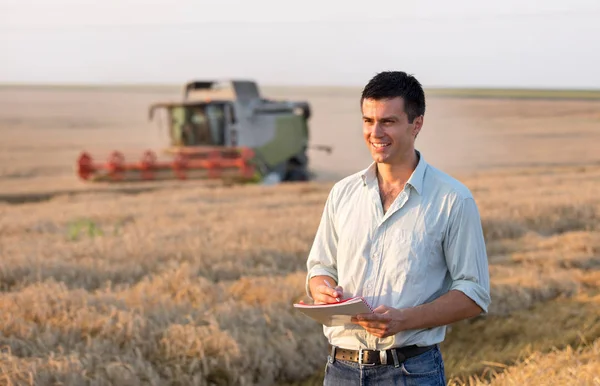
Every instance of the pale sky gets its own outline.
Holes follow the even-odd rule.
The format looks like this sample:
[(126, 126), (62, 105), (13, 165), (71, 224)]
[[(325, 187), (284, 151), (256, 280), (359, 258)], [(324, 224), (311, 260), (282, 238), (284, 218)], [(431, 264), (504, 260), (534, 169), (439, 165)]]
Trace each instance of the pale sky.
[(251, 78), (263, 84), (291, 84), (363, 85), (376, 72), (393, 69), (403, 70), (413, 74), (429, 87), (442, 86), (574, 88), (600, 88), (600, 0), (363, 0), (303, 0), (299, 1), (245, 0), (194, 1), (190, 0), (101, 0), (0, 0), (0, 83), (165, 83), (180, 84), (190, 79)]

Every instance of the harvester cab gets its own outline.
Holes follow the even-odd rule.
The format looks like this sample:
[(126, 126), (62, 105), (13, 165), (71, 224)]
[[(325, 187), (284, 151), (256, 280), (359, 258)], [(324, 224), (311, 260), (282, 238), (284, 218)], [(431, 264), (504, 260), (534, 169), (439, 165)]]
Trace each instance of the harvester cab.
[[(308, 168), (309, 130), (308, 122), (311, 113), (309, 103), (302, 101), (283, 101), (263, 98), (256, 83), (252, 81), (233, 80), (229, 81), (192, 81), (185, 84), (181, 101), (155, 103), (149, 107), (149, 119), (153, 120), (159, 109), (166, 112), (170, 144), (163, 152), (173, 157), (169, 162), (158, 162), (154, 151), (146, 150), (139, 162), (127, 164), (118, 152), (113, 152), (106, 164), (94, 164), (87, 153), (82, 153), (78, 164), (80, 177), (87, 180), (129, 181), (134, 180), (163, 179), (231, 178), (258, 181), (304, 181), (312, 178)], [(331, 148), (320, 145), (319, 149), (331, 152)]]

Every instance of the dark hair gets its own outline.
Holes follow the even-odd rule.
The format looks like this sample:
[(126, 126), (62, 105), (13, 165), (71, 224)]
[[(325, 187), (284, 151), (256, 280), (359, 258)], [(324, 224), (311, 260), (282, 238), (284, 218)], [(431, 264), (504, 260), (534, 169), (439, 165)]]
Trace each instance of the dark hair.
[(404, 107), (407, 114), (409, 122), (413, 122), (414, 118), (425, 114), (425, 97), (423, 89), (418, 80), (413, 76), (401, 71), (387, 71), (376, 74), (363, 89), (360, 102), (362, 107), (363, 99), (391, 99), (397, 97), (403, 98), (404, 102)]

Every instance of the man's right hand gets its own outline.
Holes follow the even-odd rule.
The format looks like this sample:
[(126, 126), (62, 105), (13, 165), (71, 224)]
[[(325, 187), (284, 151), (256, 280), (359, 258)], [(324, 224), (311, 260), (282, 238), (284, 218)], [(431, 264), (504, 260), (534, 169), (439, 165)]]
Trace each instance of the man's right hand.
[[(322, 276), (316, 276), (310, 279), (309, 284), (310, 291), (315, 304), (322, 304), (337, 303), (338, 299), (342, 301), (343, 294), (343, 290), (341, 286), (338, 286), (336, 282), (329, 276), (324, 275)], [(327, 282), (329, 286), (326, 284)]]

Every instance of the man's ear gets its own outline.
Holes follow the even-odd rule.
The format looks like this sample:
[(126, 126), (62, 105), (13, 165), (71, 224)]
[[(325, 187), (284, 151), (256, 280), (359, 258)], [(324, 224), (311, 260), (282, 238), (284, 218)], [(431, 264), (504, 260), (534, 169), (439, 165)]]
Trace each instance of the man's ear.
[(415, 117), (415, 119), (413, 121), (413, 134), (415, 138), (416, 138), (420, 131), (423, 125), (424, 118), (421, 114), (421, 116)]

